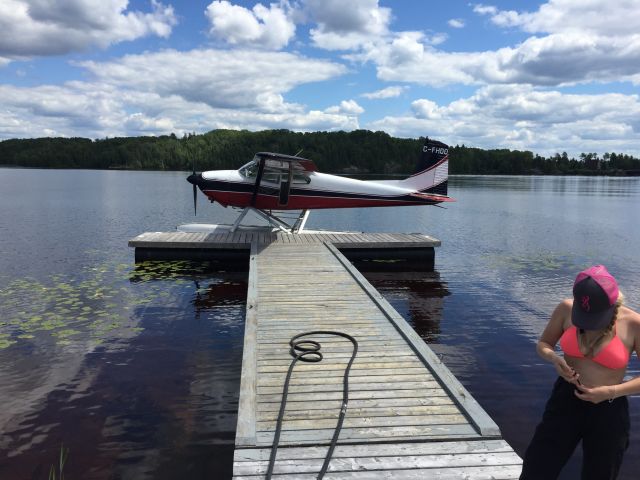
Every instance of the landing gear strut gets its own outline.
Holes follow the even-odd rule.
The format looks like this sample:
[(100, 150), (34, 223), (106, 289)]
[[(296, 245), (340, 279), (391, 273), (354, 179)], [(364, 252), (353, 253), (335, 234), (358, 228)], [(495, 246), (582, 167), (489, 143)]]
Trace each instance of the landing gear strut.
[(291, 225), (282, 219), (276, 216), (270, 211), (269, 212), (252, 207), (245, 207), (231, 228), (230, 232), (235, 232), (248, 212), (252, 212), (264, 219), (271, 225), (287, 233), (293, 234), (302, 232), (308, 218), (310, 211), (308, 210), (302, 210), (292, 225)]

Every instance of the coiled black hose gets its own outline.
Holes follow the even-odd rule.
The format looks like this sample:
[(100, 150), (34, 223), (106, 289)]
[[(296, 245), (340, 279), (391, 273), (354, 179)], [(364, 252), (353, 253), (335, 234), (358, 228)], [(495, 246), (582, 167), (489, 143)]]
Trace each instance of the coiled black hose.
[(302, 337), (313, 335), (334, 335), (343, 337), (351, 341), (354, 348), (350, 359), (344, 372), (343, 381), (343, 395), (342, 404), (337, 424), (329, 448), (318, 476), (318, 480), (322, 479), (326, 472), (338, 439), (347, 410), (348, 400), (348, 376), (358, 350), (358, 343), (352, 336), (342, 332), (318, 330), (299, 334), (292, 337), (289, 343), (290, 347), (290, 354), (294, 357), (288, 370), (283, 389), (282, 399), (272, 446), (266, 478), (270, 480), (272, 476), (287, 399), (290, 379), (294, 368), (298, 361), (311, 362), (319, 362), (324, 358), (320, 350), (322, 344), (313, 340), (298, 340)]

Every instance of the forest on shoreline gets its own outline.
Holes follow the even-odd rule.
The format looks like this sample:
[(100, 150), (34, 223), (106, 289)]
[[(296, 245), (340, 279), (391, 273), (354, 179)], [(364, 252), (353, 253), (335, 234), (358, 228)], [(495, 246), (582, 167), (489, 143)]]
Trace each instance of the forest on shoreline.
[[(123, 137), (94, 140), (83, 138), (56, 138), (12, 139), (0, 141), (0, 166), (39, 168), (162, 170), (188, 171), (195, 167), (197, 171), (220, 169), (235, 169), (249, 161), (257, 151), (268, 151), (300, 156), (314, 160), (320, 171), (339, 174), (407, 174), (412, 172), (425, 138), (411, 139), (394, 138), (383, 132), (373, 132), (365, 130), (303, 133), (286, 130), (269, 130), (254, 132), (243, 130), (214, 130), (204, 134), (187, 134), (180, 138), (173, 134), (165, 136)], [(532, 152), (503, 149), (486, 150), (462, 145), (450, 147), (449, 174), (557, 175), (640, 175), (640, 159), (625, 154), (607, 153), (601, 156), (595, 153), (583, 153), (577, 158), (569, 158), (565, 152), (549, 157), (535, 156)]]

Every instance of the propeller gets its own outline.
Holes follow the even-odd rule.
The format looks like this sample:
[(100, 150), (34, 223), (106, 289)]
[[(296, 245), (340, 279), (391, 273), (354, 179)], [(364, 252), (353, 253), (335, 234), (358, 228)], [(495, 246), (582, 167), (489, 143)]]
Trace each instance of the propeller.
[[(193, 185), (193, 193), (194, 211), (194, 216), (198, 215), (197, 214), (197, 187), (195, 183)], [(193, 174), (194, 176), (195, 174), (195, 170)]]
[(194, 211), (194, 215), (197, 215), (197, 188), (198, 178), (200, 177), (197, 173), (196, 175), (195, 166), (195, 159), (194, 157), (193, 164), (193, 170), (191, 175), (187, 177), (187, 181), (193, 185), (193, 193)]
[[(193, 192), (194, 212), (194, 216), (198, 215), (197, 214), (197, 185), (195, 181), (193, 184)], [(193, 163), (193, 167), (192, 174), (195, 178), (196, 175), (195, 168), (195, 159), (194, 157)]]

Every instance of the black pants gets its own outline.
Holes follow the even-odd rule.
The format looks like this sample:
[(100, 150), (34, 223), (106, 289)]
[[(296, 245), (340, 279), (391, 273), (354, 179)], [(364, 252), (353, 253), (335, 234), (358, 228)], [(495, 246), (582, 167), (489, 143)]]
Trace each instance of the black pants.
[(552, 480), (557, 478), (561, 470), (571, 456), (580, 440), (582, 440), (583, 451), (582, 480), (613, 480), (617, 477), (625, 451), (628, 446), (630, 424), (627, 397), (620, 397), (611, 402), (606, 401), (596, 404), (580, 400), (574, 394), (575, 387), (560, 377), (554, 384), (551, 396), (547, 403), (543, 417), (525, 454), (523, 468), (520, 480)]

